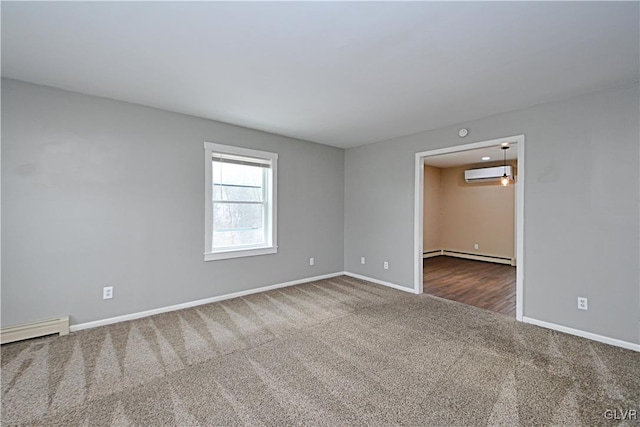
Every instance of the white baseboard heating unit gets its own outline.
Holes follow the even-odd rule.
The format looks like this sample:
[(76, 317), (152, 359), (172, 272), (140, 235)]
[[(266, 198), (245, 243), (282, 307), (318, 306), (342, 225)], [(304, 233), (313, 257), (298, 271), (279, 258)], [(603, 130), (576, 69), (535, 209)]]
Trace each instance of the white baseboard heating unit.
[(69, 332), (69, 316), (64, 316), (62, 317), (36, 322), (2, 328), (0, 331), (0, 343), (3, 344), (52, 334), (67, 335)]
[(470, 253), (456, 251), (452, 251), (444, 249), (439, 250), (434, 250), (423, 252), (423, 259), (434, 257), (442, 255), (446, 256), (476, 260), (497, 263), (510, 265), (516, 267), (516, 258), (508, 258), (489, 255), (474, 254)]

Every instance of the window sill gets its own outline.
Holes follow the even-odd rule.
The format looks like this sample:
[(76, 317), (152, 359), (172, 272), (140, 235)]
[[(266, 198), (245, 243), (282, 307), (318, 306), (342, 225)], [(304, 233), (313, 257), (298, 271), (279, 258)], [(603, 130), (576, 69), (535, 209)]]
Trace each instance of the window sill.
[(262, 255), (273, 254), (277, 253), (278, 249), (276, 245), (275, 247), (268, 247), (245, 249), (229, 250), (217, 252), (204, 253), (204, 261), (211, 261), (235, 258), (257, 256)]

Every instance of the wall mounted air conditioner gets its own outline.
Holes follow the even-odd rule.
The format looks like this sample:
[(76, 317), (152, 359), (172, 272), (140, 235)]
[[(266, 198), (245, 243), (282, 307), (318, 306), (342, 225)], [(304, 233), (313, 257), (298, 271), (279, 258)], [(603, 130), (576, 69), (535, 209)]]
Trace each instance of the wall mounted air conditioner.
[(512, 166), (508, 165), (506, 166), (502, 166), (465, 170), (465, 181), (468, 183), (488, 182), (495, 181), (499, 181), (501, 177), (505, 174), (511, 179), (513, 179), (513, 175)]

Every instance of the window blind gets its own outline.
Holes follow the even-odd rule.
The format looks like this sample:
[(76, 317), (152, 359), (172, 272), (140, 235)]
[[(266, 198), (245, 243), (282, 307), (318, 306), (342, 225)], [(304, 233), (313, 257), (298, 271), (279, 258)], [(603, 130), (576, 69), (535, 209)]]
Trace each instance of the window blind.
[(266, 168), (271, 168), (271, 160), (269, 159), (257, 158), (220, 153), (215, 153), (215, 151), (212, 155), (212, 161), (216, 162), (250, 166)]

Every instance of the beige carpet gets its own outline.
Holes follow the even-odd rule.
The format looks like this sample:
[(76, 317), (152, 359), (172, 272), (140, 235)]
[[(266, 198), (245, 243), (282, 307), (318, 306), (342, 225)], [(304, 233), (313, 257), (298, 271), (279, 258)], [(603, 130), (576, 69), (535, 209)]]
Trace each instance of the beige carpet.
[(344, 276), (76, 333), (63, 337), (48, 337), (2, 346), (2, 425), (108, 426), (303, 425), (578, 425), (612, 425), (603, 415), (606, 410), (640, 409), (640, 356), (633, 352), (520, 323), (499, 314), (424, 295), (415, 296)]

